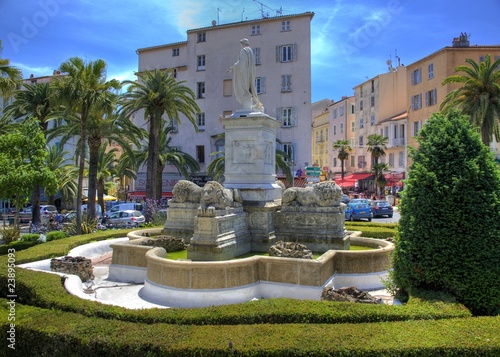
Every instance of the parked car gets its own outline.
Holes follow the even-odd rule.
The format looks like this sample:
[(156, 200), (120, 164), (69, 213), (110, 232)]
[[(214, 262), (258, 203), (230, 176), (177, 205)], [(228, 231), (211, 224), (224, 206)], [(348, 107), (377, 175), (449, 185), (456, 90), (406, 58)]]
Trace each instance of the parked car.
[(343, 196), (342, 194), (341, 202), (346, 204), (350, 202), (350, 197), (348, 195), (344, 194)]
[(393, 216), (393, 208), (387, 201), (381, 200), (373, 200), (375, 201), (371, 201), (370, 206), (374, 218), (376, 217), (387, 216), (390, 218), (394, 217)]
[(373, 216), (372, 212), (368, 203), (360, 202), (349, 202), (346, 206), (346, 208), (344, 212), (346, 221), (347, 219), (352, 221), (356, 220), (367, 219), (371, 223)]
[(145, 218), (143, 214), (139, 211), (135, 210), (123, 210), (125, 211), (111, 212), (106, 220), (107, 225), (110, 223), (116, 226), (129, 226), (136, 227), (140, 224), (145, 222)]
[(129, 202), (127, 203), (120, 203), (112, 206), (110, 210), (108, 211), (111, 213), (120, 211), (131, 210), (143, 211), (143, 205), (139, 203)]
[(349, 201), (352, 203), (365, 203), (369, 205), (370, 205), (371, 200), (370, 199), (360, 198), (354, 198)]
[(51, 215), (55, 216), (56, 215), (58, 214), (57, 208), (53, 205), (40, 205), (40, 218), (43, 223), (45, 223), (49, 221)]

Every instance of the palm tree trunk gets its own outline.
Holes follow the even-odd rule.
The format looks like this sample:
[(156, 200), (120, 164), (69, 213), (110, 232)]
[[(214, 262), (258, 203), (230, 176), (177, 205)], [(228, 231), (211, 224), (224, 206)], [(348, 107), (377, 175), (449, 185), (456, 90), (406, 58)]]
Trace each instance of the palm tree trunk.
[(40, 222), (40, 186), (36, 185), (31, 197), (32, 213), (32, 223), (35, 224)]
[(105, 209), (105, 205), (103, 195), (104, 197), (104, 181), (103, 179), (99, 179), (97, 182), (98, 203), (101, 206), (102, 210), (102, 214), (104, 217)]
[(93, 219), (96, 215), (96, 210), (95, 206), (96, 202), (97, 180), (98, 162), (100, 142), (100, 139), (94, 138), (89, 138), (88, 142), (89, 144), (89, 165), (88, 188), (87, 216)]
[(146, 199), (155, 199), (157, 195), (156, 193), (157, 189), (155, 182), (157, 178), (157, 167), (159, 156), (159, 152), (160, 124), (161, 116), (157, 118), (150, 117), (149, 124), (151, 127), (149, 131), (148, 153), (147, 166), (146, 189)]
[(80, 119), (81, 124), (80, 133), (80, 143), (79, 164), (78, 187), (77, 195), (76, 200), (76, 232), (79, 236), (82, 232), (81, 224), (82, 226), (82, 209), (81, 207), (82, 203), (83, 191), (83, 182), (85, 167), (85, 153), (87, 132), (86, 127), (87, 123), (86, 117), (87, 113), (85, 108), (83, 108)]

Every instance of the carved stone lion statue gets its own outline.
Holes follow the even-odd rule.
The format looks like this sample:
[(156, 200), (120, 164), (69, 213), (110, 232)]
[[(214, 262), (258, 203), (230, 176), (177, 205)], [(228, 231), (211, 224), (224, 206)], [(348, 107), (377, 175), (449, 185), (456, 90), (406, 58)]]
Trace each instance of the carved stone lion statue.
[(179, 180), (174, 187), (172, 191), (173, 199), (169, 202), (180, 203), (199, 203), (201, 198), (202, 188), (190, 181), (186, 180)]
[(282, 201), (282, 206), (299, 206), (322, 207), (336, 206), (340, 204), (340, 200), (342, 196), (342, 190), (334, 181), (325, 181), (323, 182), (317, 183), (310, 187), (303, 188), (297, 187), (287, 188), (283, 194)]
[(232, 207), (234, 202), (243, 202), (239, 194), (238, 190), (224, 188), (221, 184), (216, 181), (208, 181), (202, 188), (202, 192), (200, 202), (203, 208), (212, 207), (216, 209), (224, 209), (227, 207)]

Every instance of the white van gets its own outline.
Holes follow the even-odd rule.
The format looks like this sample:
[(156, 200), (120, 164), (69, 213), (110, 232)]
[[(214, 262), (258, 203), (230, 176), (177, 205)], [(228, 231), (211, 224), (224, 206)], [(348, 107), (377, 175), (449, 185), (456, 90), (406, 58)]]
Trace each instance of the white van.
[[(98, 218), (102, 218), (103, 212), (102, 213), (102, 208), (99, 203), (98, 205), (97, 202), (95, 206), (96, 215)], [(81, 206), (81, 210), (82, 214), (86, 214), (87, 210), (87, 204), (85, 204)]]
[(127, 210), (131, 210), (142, 211), (143, 209), (143, 205), (139, 203), (136, 203), (131, 202), (127, 203), (120, 203), (113, 206), (111, 208), (109, 211), (109, 213), (110, 213)]

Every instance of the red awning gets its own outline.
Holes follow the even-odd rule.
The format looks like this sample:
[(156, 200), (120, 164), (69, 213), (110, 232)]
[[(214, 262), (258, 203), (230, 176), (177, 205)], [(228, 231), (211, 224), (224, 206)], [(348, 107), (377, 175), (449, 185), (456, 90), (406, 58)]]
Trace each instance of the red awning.
[[(133, 192), (129, 192), (128, 194), (130, 198), (142, 198), (146, 197), (146, 192), (144, 191), (131, 191)], [(173, 197), (172, 192), (162, 192), (162, 197), (168, 198), (172, 198)]]
[(352, 181), (362, 180), (374, 177), (374, 175), (370, 173), (356, 173), (344, 177), (344, 180), (354, 180)]
[(336, 179), (335, 182), (338, 185), (344, 187), (354, 187), (356, 182), (355, 180), (351, 180), (343, 179), (345, 180), (340, 179)]

